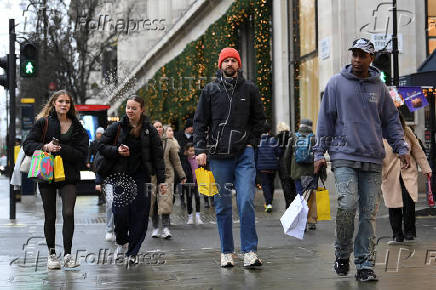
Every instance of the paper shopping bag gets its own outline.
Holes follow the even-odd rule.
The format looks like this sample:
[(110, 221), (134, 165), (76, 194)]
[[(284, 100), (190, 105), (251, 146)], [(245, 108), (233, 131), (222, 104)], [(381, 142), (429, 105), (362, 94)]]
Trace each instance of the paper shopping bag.
[(195, 171), (196, 176), (197, 180), (198, 188), (199, 193), (200, 193), (207, 196), (213, 196), (217, 194), (218, 192), (215, 182), (215, 180), (212, 172), (203, 168), (197, 168)]
[(54, 163), (53, 156), (49, 153), (45, 152), (41, 150), (35, 150), (32, 156), (31, 165), (28, 175), (28, 178), (32, 178), (37, 179), (41, 181), (51, 182), (53, 179), (54, 167)]
[(307, 221), (307, 217), (308, 209), (307, 204), (305, 200), (301, 195), (297, 195), (294, 200), (288, 208), (283, 215), (280, 220), (284, 229), (284, 232), (286, 235), (293, 236), (299, 239), (303, 239)]
[(210, 195), (208, 196), (213, 196), (217, 194), (218, 192), (218, 191), (215, 180), (213, 173), (210, 171), (208, 171), (209, 179), (210, 188), (209, 186), (210, 192), (209, 190)]
[(330, 203), (329, 194), (328, 190), (322, 187), (318, 187), (317, 191), (316, 192), (316, 196), (317, 212), (318, 220), (331, 220), (330, 207)]
[(61, 156), (55, 156), (54, 161), (54, 182), (58, 182), (65, 181), (65, 174), (64, 170), (63, 161)]

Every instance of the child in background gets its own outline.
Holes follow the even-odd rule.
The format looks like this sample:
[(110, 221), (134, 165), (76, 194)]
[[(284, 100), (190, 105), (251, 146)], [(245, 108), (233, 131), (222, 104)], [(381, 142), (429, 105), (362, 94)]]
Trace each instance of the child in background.
[(188, 220), (187, 224), (194, 224), (193, 216), (192, 199), (193, 195), (195, 197), (196, 215), (196, 221), (197, 225), (204, 224), (200, 217), (200, 200), (195, 172), (194, 170), (198, 168), (198, 164), (195, 156), (195, 152), (193, 143), (187, 143), (184, 148), (184, 158), (181, 158), (182, 167), (185, 172), (186, 176), (186, 183), (182, 185), (182, 191), (185, 196), (186, 193), (187, 200), (187, 204)]

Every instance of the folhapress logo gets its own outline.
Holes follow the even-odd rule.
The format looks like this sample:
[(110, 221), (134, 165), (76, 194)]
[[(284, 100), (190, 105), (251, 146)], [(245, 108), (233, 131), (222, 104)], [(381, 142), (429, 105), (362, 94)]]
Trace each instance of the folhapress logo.
[(99, 31), (109, 31), (124, 32), (128, 35), (130, 32), (149, 31), (162, 31), (166, 30), (167, 25), (165, 19), (161, 18), (150, 19), (148, 18), (142, 18), (132, 19), (128, 17), (126, 18), (120, 18), (114, 19), (109, 15), (101, 15), (97, 18), (88, 18), (84, 16), (78, 17), (77, 23), (80, 30)]

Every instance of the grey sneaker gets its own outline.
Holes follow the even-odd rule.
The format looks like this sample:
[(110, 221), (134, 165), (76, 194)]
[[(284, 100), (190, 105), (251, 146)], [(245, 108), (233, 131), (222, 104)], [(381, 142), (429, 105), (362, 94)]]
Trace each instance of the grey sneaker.
[(259, 259), (256, 253), (252, 251), (249, 252), (244, 254), (244, 267), (262, 266), (262, 262), (261, 259)]
[(227, 254), (221, 253), (221, 267), (233, 267), (234, 265), (233, 257), (233, 253), (229, 253)]
[(61, 265), (59, 260), (56, 254), (50, 254), (47, 261), (47, 268), (50, 270), (61, 269)]
[(68, 254), (64, 256), (64, 268), (67, 269), (72, 269), (80, 266), (80, 264), (75, 262), (75, 261), (71, 254)]

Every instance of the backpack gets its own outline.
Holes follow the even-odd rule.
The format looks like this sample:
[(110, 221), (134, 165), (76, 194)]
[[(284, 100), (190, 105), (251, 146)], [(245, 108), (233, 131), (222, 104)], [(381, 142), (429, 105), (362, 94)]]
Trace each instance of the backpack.
[(295, 143), (294, 155), (296, 164), (297, 163), (313, 163), (314, 157), (312, 148), (311, 139), (314, 135), (311, 133), (306, 136), (303, 135), (297, 132), (295, 135), (296, 135), (297, 139)]

